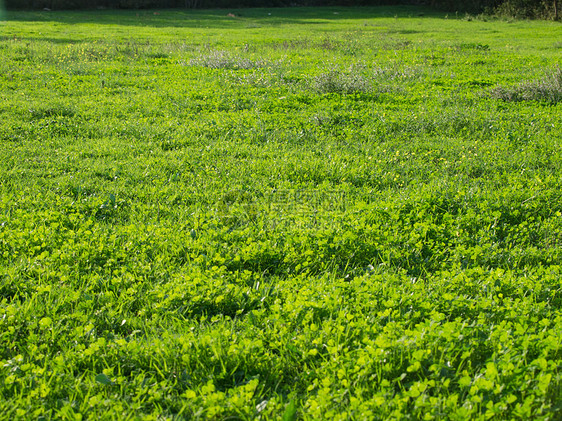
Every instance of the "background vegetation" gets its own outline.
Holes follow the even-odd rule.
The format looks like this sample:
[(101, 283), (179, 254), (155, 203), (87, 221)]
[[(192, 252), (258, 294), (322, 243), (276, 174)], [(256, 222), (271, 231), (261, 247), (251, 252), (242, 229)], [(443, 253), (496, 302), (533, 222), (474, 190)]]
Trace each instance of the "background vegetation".
[(419, 4), (424, 3), (440, 9), (455, 12), (486, 13), (496, 13), (501, 15), (522, 18), (541, 18), (558, 19), (560, 11), (559, 0), (435, 0), (430, 0), (426, 2), (401, 0), (5, 0), (8, 8), (25, 9), (39, 9), (48, 8), (54, 10), (66, 9), (111, 8), (137, 9), (156, 8), (217, 8), (262, 7), (313, 6), (331, 6), (338, 5), (349, 6)]

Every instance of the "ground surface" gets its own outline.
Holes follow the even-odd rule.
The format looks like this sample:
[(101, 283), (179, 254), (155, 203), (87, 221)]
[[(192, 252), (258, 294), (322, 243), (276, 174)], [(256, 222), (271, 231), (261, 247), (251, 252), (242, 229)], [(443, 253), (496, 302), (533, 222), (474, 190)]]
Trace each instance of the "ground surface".
[(550, 22), (509, 22), (440, 15), (419, 8), (208, 10), (204, 11), (127, 11), (10, 13), (0, 31), (0, 414), (9, 419), (187, 418), (194, 419), (488, 419), (561, 419), (562, 314), (561, 307), (562, 166), (561, 83), (562, 25)]

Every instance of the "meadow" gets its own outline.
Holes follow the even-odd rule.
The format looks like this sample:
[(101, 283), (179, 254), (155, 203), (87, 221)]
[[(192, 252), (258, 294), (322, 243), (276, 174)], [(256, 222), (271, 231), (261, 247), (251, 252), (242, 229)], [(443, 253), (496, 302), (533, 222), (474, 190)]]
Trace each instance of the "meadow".
[(553, 22), (500, 20), (478, 16), (452, 16), (417, 7), (45, 12), (8, 12), (0, 26), (0, 419), (211, 419), (222, 420), (519, 419), (552, 420), (562, 419), (562, 24)]

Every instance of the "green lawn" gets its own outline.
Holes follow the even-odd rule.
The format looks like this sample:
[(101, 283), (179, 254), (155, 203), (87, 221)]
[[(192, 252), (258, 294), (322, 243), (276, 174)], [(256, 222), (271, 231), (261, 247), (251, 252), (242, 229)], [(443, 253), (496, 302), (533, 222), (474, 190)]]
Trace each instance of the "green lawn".
[(378, 7), (171, 11), (8, 12), (0, 27), (0, 414), (2, 419), (281, 419), (286, 420), (443, 419), (558, 419), (562, 418), (562, 24), (542, 21), (514, 21), (448, 16), (427, 9)]

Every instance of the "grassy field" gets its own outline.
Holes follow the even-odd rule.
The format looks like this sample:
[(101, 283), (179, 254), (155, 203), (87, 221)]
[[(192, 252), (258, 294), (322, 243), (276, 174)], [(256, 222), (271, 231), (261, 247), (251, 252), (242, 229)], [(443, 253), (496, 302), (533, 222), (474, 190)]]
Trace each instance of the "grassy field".
[(559, 420), (562, 416), (562, 70), (562, 25), (554, 22), (489, 20), (436, 14), (426, 8), (380, 8), (266, 9), (202, 11), (115, 11), (8, 13), (0, 28), (0, 415), (1, 419), (305, 419), (532, 419)]

